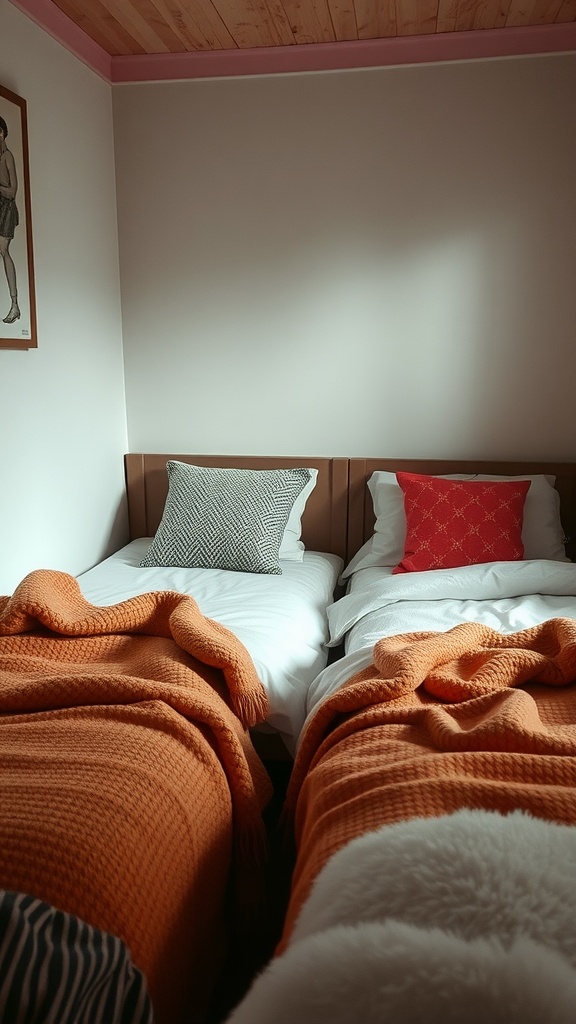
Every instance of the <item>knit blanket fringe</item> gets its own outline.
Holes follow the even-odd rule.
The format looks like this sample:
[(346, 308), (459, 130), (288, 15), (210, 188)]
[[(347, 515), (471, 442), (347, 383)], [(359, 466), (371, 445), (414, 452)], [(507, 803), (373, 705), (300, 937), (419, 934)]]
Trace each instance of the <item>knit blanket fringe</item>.
[(86, 601), (75, 578), (65, 573), (49, 570), (37, 570), (26, 576), (10, 597), (0, 597), (0, 636), (12, 636), (39, 630), (43, 627), (54, 634), (70, 637), (101, 637), (111, 634), (139, 634), (173, 639), (179, 647), (207, 666), (220, 670), (228, 687), (231, 708), (246, 728), (262, 723), (268, 712), (268, 699), (264, 687), (258, 678), (249, 654), (232, 632), (217, 622), (202, 615), (193, 597), (170, 591), (149, 592), (110, 606), (95, 606)]

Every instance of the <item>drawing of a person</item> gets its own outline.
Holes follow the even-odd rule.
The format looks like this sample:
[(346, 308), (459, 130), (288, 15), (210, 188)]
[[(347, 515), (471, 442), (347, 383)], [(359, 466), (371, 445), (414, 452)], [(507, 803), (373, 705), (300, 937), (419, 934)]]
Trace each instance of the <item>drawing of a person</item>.
[(14, 156), (5, 143), (8, 132), (8, 128), (4, 119), (0, 116), (0, 253), (3, 263), (11, 300), (11, 307), (3, 322), (9, 324), (19, 319), (21, 314), (18, 304), (16, 269), (9, 251), (10, 243), (14, 236), (15, 229), (19, 222), (19, 215), (15, 200), (18, 186)]

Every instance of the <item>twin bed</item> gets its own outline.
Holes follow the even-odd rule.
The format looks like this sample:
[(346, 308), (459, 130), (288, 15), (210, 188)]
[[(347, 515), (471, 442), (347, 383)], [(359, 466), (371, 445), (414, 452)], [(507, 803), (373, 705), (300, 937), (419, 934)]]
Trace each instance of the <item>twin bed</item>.
[[(218, 458), (218, 466), (229, 472), (286, 473), (305, 465), (316, 477), (291, 536), (291, 548), (283, 541), (280, 549), (281, 573), (229, 571), (221, 568), (184, 568), (180, 566), (139, 566), (161, 522), (168, 492), (167, 462), (210, 470), (215, 460), (206, 456), (129, 454), (125, 457), (131, 543), (80, 578), (83, 595), (95, 604), (109, 604), (137, 593), (167, 589), (193, 594), (204, 614), (230, 629), (247, 648), (268, 695), (269, 705), (265, 723), (259, 725), (260, 732), (278, 735), (292, 756), (306, 716), (306, 698), (309, 685), (325, 665), (327, 633), (326, 608), (331, 603), (347, 550), (347, 495), (348, 465), (345, 459), (311, 459), (226, 457)], [(247, 502), (250, 528), (259, 512)], [(267, 532), (275, 526), (267, 523)]]
[[(382, 460), (350, 460), (349, 563), (342, 576), (348, 591), (328, 609), (331, 643), (344, 645), (344, 655), (325, 669), (309, 687), (305, 728), (301, 735), (286, 802), (286, 817), (294, 832), (296, 859), (291, 894), (277, 955), (230, 1018), (231, 1024), (254, 1022), (403, 1021), (571, 1021), (576, 993), (575, 867), (576, 806), (576, 568), (565, 556), (573, 532), (574, 472), (568, 465), (418, 463)], [(422, 496), (430, 481), (407, 480), (403, 499), (396, 475), (404, 472), (428, 475), (499, 476), (498, 485), (532, 477), (519, 522), (525, 553), (520, 559), (439, 566), (445, 553), (477, 546), (488, 507), (494, 515), (494, 495), (487, 480), (480, 526), (470, 529), (469, 491), (460, 505), (456, 488), (443, 520), (446, 493), (434, 482), (432, 499)], [(393, 571), (406, 558), (423, 559), (418, 571)]]
[[(296, 861), (283, 935), (274, 958), (229, 1019), (235, 1022), (350, 1020), (419, 1019), (414, 992), (434, 1007), (478, 1005), (481, 981), (453, 992), (435, 968), (424, 978), (417, 972), (444, 948), (455, 978), (502, 970), (492, 1000), (509, 1011), (519, 972), (536, 959), (559, 980), (544, 1007), (564, 1021), (562, 1000), (573, 995), (576, 935), (565, 915), (550, 936), (536, 922), (558, 919), (558, 905), (569, 907), (563, 873), (570, 868), (572, 832), (576, 807), (576, 568), (566, 557), (565, 539), (574, 536), (576, 468), (565, 464), (484, 464), (348, 459), (259, 459), (133, 454), (125, 457), (131, 543), (75, 581), (61, 573), (33, 573), (0, 608), (0, 651), (4, 673), (2, 850), (0, 882), (5, 890), (27, 893), (121, 940), (148, 987), (157, 1023), (196, 1024), (205, 1019), (231, 922), (250, 921), (266, 855), (262, 814), (272, 790), (258, 752), (275, 736), (294, 763), (284, 814), (295, 841)], [(282, 471), (273, 482), (292, 509), (300, 502), (296, 522), (270, 513), (270, 493), (259, 494), (260, 506), (245, 503), (246, 527), (266, 517), (266, 536), (280, 539), (280, 559), (253, 571), (216, 567), (211, 552), (196, 555), (202, 567), (140, 564), (174, 560), (170, 544), (187, 487), (203, 486), (208, 508), (223, 482), (213, 466), (230, 471)], [(451, 475), (512, 478), (485, 482), (480, 517), (459, 499), (480, 494), (460, 487), (413, 496), (421, 481)], [(448, 548), (478, 546), (490, 532), (493, 558), (445, 567)], [(505, 877), (515, 895), (506, 914), (484, 878), (465, 889), (479, 863), (490, 877)], [(506, 854), (525, 843), (543, 852), (523, 860), (522, 882)], [(450, 523), (474, 520), (473, 541), (436, 517), (448, 497)], [(551, 891), (529, 871), (544, 862), (555, 880)], [(518, 1014), (542, 1012), (542, 1003), (526, 996)], [(414, 567), (394, 573), (409, 548)], [(304, 466), (308, 473), (301, 490), (292, 477)], [(361, 1014), (357, 1000), (377, 991)], [(540, 894), (527, 912), (525, 892)], [(246, 555), (226, 551), (224, 565)], [(521, 533), (522, 557), (510, 554)], [(509, 548), (494, 546), (505, 533)]]

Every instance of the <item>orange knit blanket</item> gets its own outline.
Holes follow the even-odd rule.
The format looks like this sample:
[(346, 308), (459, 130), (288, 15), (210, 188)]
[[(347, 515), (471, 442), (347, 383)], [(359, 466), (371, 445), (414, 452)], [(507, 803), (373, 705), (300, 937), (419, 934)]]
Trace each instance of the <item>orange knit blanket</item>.
[(332, 854), (354, 837), (386, 824), (414, 817), (433, 817), (464, 807), (508, 811), (520, 807), (539, 817), (576, 824), (576, 686), (576, 620), (558, 618), (508, 636), (477, 623), (464, 623), (444, 633), (416, 633), (381, 639), (374, 647), (374, 662), (321, 704), (308, 726), (299, 749), (287, 796), (286, 811), (295, 815), (297, 861), (282, 948), (317, 873)]
[(261, 811), (271, 794), (270, 782), (251, 745), (246, 727), (264, 718), (268, 701), (247, 651), (234, 635), (201, 614), (193, 598), (170, 592), (149, 593), (103, 609), (86, 603), (73, 576), (41, 569), (28, 575), (11, 597), (0, 598), (0, 887), (28, 892), (122, 939), (147, 977), (158, 1023), (177, 1024), (193, 1011), (199, 1017), (217, 966), (215, 954), (221, 950), (223, 914), (233, 855), (237, 866), (255, 863), (264, 856), (265, 840)]

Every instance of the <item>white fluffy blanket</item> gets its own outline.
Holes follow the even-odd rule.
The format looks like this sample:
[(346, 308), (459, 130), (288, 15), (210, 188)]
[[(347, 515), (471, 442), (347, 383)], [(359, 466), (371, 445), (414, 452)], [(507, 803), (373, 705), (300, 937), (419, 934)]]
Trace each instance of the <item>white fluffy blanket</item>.
[(299, 919), (286, 952), (269, 964), (229, 1019), (229, 1024), (573, 1024), (576, 1019), (576, 827), (551, 824), (517, 811), (507, 816), (490, 812), (465, 810), (438, 819), (418, 819), (385, 827), (357, 839), (336, 854), (321, 872)]

